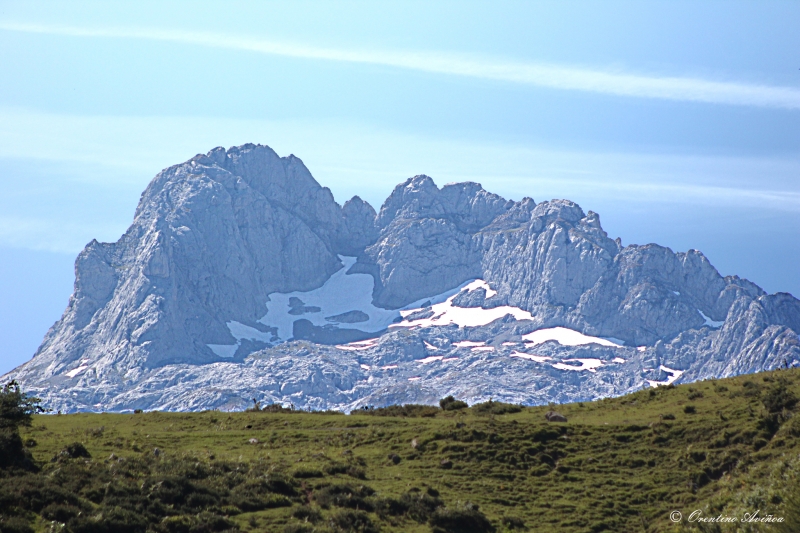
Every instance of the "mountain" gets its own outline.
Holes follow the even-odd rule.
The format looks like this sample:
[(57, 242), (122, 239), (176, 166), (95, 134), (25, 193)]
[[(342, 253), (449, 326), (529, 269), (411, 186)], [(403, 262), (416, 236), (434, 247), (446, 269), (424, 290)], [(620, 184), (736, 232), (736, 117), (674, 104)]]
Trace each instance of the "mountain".
[(320, 186), (296, 156), (282, 158), (266, 146), (248, 144), (226, 150), (221, 147), (158, 173), (143, 194), (130, 227), (117, 243), (90, 242), (77, 258), (75, 288), (64, 315), (49, 331), (33, 359), (2, 378), (16, 379), (53, 409), (65, 411), (242, 409), (252, 401), (291, 403), (298, 407), (348, 409), (360, 406), (415, 402), (430, 403), (450, 393), (471, 402), (492, 398), (529, 404), (582, 400), (622, 394), (649, 385), (729, 376), (800, 364), (800, 301), (785, 292), (769, 295), (745, 278), (721, 276), (698, 250), (679, 254), (656, 244), (623, 246), (603, 231), (597, 214), (569, 201), (506, 200), (473, 182), (438, 186), (428, 176), (416, 176), (397, 186), (378, 212), (356, 196), (340, 207), (328, 189)]

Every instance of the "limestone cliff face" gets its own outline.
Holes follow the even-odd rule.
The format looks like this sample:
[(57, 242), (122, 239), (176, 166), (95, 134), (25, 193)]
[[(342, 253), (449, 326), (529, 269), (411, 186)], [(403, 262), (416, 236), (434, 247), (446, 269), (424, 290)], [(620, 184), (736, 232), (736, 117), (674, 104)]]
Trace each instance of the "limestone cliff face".
[[(231, 390), (250, 396), (254, 387), (282, 381), (299, 385), (272, 389), (272, 400), (289, 399), (298, 406), (339, 407), (377, 401), (375, 396), (437, 399), (467, 384), (475, 391), (494, 389), (493, 397), (528, 402), (573, 399), (625, 392), (659, 378), (660, 367), (679, 370), (684, 381), (800, 364), (800, 301), (788, 294), (768, 295), (753, 283), (734, 276), (722, 277), (699, 251), (677, 253), (656, 244), (622, 246), (602, 230), (598, 215), (566, 200), (512, 202), (486, 191), (477, 183), (448, 184), (440, 188), (427, 176), (414, 176), (396, 187), (378, 213), (358, 196), (339, 206), (328, 189), (319, 185), (296, 156), (280, 158), (269, 147), (249, 144), (227, 150), (220, 148), (159, 172), (144, 192), (130, 227), (117, 243), (91, 242), (77, 257), (75, 288), (64, 316), (51, 328), (33, 359), (9, 375), (64, 409), (149, 407), (176, 408), (218, 407), (231, 399), (200, 400), (191, 387), (213, 382), (208, 373), (227, 376)], [(493, 364), (463, 365), (457, 373), (431, 374), (425, 393), (408, 387), (419, 378), (412, 362), (432, 354), (460, 353), (454, 343), (462, 339), (499, 340), (492, 349), (504, 354), (500, 339), (519, 339), (524, 332), (561, 326), (626, 345), (618, 357), (633, 365), (624, 372), (602, 367), (612, 376), (585, 376), (556, 365), (542, 375), (524, 369), (500, 379)], [(391, 320), (391, 310), (438, 296), (477, 278), (488, 285), (458, 294), (452, 304), (463, 309), (496, 309), (507, 305), (531, 313), (526, 320), (503, 319), (474, 328), (440, 327), (412, 335), (383, 329), (359, 330), (378, 310)], [(398, 375), (360, 383), (352, 353), (306, 344), (292, 355), (267, 314), (267, 304), (274, 293), (291, 294), (292, 312), (318, 344), (381, 336), (362, 365), (399, 366)], [(344, 267), (342, 257), (350, 257), (348, 275), (371, 275), (371, 308), (341, 308), (322, 326), (314, 326), (307, 318), (322, 309), (302, 302), (302, 293), (319, 289)], [(609, 348), (563, 349), (552, 357), (607, 357)], [(434, 312), (426, 307), (413, 316), (430, 317)], [(185, 400), (167, 402), (168, 394)]]

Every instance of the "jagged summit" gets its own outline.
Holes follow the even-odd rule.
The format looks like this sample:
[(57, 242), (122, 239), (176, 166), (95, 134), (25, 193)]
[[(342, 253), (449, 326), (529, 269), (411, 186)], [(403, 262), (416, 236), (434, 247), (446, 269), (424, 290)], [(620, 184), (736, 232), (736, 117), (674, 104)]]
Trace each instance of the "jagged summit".
[[(62, 318), (51, 328), (33, 359), (10, 374), (52, 404), (66, 410), (87, 409), (243, 407), (253, 396), (315, 407), (347, 407), (362, 402), (429, 401), (454, 392), (469, 399), (490, 396), (531, 403), (618, 394), (645, 384), (735, 374), (800, 363), (800, 302), (789, 294), (767, 295), (753, 283), (734, 276), (722, 277), (699, 251), (677, 253), (656, 244), (623, 246), (603, 232), (598, 215), (568, 200), (508, 201), (472, 182), (439, 186), (422, 174), (397, 185), (378, 212), (356, 195), (341, 207), (295, 155), (281, 158), (267, 146), (249, 144), (228, 149), (217, 148), (160, 172), (144, 191), (129, 230), (115, 243), (91, 242), (76, 259), (75, 291)], [(221, 392), (213, 397), (202, 396), (201, 385)]]

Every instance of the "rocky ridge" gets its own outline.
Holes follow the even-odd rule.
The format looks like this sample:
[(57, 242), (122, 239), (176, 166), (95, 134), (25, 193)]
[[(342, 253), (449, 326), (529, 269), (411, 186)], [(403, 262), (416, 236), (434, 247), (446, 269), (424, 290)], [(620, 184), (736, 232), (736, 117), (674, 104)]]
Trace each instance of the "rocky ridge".
[[(33, 359), (4, 377), (17, 379), (56, 410), (243, 409), (255, 398), (303, 407), (349, 409), (363, 405), (434, 401), (449, 394), (472, 401), (493, 398), (526, 403), (581, 400), (624, 393), (642, 386), (726, 376), (800, 364), (800, 301), (786, 293), (770, 295), (746, 279), (721, 276), (698, 250), (678, 254), (656, 244), (623, 246), (603, 232), (598, 215), (566, 200), (513, 202), (488, 192), (476, 183), (448, 184), (439, 189), (428, 176), (416, 176), (397, 186), (378, 212), (357, 196), (339, 207), (328, 188), (321, 187), (297, 157), (280, 158), (267, 146), (247, 145), (226, 150), (218, 148), (160, 172), (144, 192), (130, 228), (117, 243), (90, 243), (77, 258), (75, 289), (63, 317), (51, 328)], [(553, 338), (537, 345), (529, 335), (551, 331)], [(583, 334), (581, 344), (570, 345), (564, 331)]]

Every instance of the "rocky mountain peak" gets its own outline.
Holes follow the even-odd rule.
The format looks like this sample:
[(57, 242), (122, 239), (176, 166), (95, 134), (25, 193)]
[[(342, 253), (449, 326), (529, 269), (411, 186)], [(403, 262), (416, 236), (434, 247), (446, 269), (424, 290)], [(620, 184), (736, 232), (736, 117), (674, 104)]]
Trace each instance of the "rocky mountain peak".
[[(678, 253), (657, 244), (625, 246), (607, 236), (597, 215), (568, 200), (508, 201), (472, 182), (438, 185), (422, 174), (397, 185), (378, 212), (356, 195), (341, 207), (296, 156), (280, 157), (267, 146), (248, 144), (228, 149), (217, 148), (159, 172), (143, 194), (130, 227), (117, 243), (90, 242), (76, 259), (76, 287), (63, 317), (51, 328), (33, 359), (9, 375), (58, 408), (206, 408), (240, 406), (238, 395), (270, 398), (318, 408), (353, 406), (362, 401), (430, 401), (451, 394), (474, 399), (497, 398), (528, 402), (567, 401), (621, 393), (645, 384), (728, 375), (800, 363), (800, 301), (788, 294), (767, 295), (756, 284), (735, 276), (722, 277), (703, 254), (694, 250)], [(230, 392), (200, 398), (199, 384)]]

